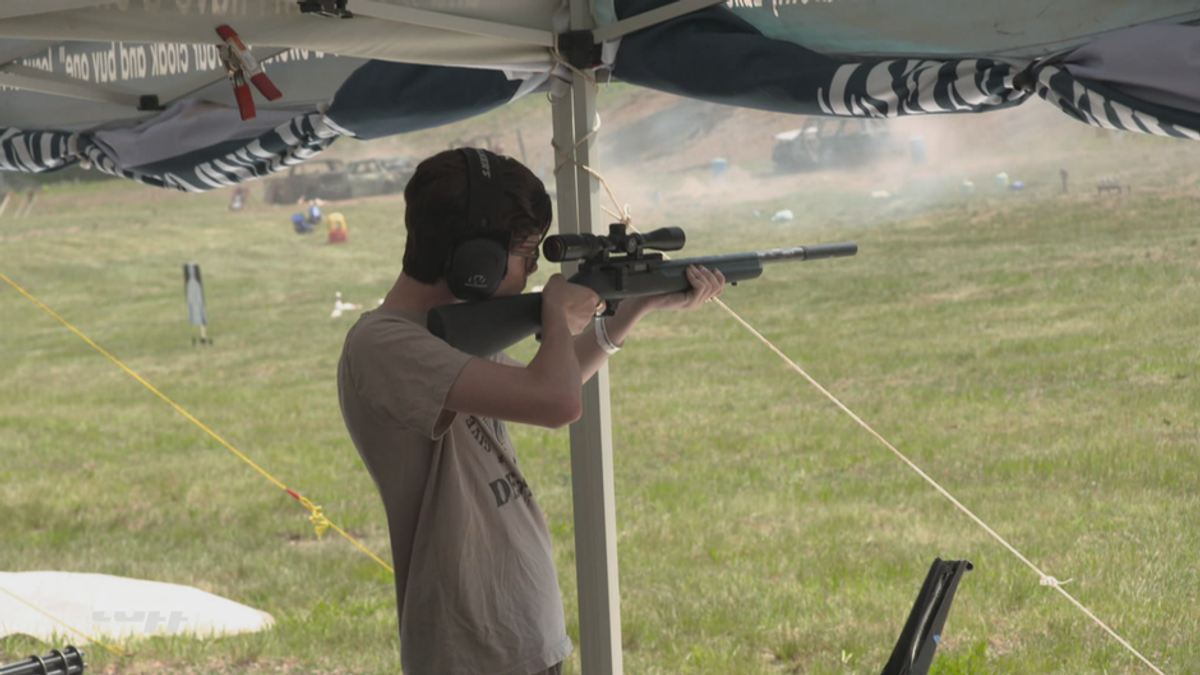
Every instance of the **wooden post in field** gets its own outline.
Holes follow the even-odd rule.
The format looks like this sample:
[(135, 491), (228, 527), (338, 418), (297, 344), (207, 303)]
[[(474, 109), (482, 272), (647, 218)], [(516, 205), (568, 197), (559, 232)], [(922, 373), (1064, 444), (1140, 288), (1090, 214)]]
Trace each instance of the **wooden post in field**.
[(528, 160), (526, 154), (526, 150), (522, 133), (519, 127), (516, 129), (516, 133), (521, 162), (527, 166), (528, 166)]
[(27, 217), (31, 212), (34, 204), (37, 198), (38, 191), (35, 189), (31, 189), (27, 194), (27, 198), (17, 215), (21, 218)]
[(4, 196), (3, 200), (0, 203), (0, 217), (2, 217), (13, 195), (13, 191), (7, 191)]
[[(189, 322), (193, 325), (198, 326), (200, 330), (199, 344), (211, 345), (211, 341), (207, 337), (206, 333), (207, 317), (201, 273), (199, 265), (195, 263), (184, 263), (183, 270), (185, 285), (185, 294), (188, 306)], [(198, 342), (193, 337), (193, 347)]]

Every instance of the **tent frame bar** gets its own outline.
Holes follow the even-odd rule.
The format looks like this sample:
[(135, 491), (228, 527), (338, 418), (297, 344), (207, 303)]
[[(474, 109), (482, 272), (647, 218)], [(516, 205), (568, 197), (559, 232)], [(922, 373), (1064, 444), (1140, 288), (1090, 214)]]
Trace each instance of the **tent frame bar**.
[[(14, 62), (60, 43), (49, 41), (39, 41), (12, 53), (0, 55), (0, 85), (52, 95), (92, 101), (112, 103), (142, 110), (142, 95), (90, 83), (85, 81), (24, 66)], [(172, 91), (157, 95), (161, 109), (189, 95), (228, 78), (223, 71), (200, 71), (189, 81), (177, 86)], [(261, 63), (288, 50), (283, 48), (258, 49), (254, 56)]]
[(497, 22), (447, 14), (439, 12), (383, 3), (372, 0), (355, 0), (351, 8), (356, 16), (364, 16), (425, 27), (502, 39), (521, 43), (549, 48), (554, 45), (554, 33), (547, 31), (508, 25)]
[(11, 63), (0, 68), (0, 86), (6, 86), (48, 94), (92, 101), (112, 103), (138, 109), (140, 102), (140, 95), (114, 88), (93, 84), (85, 81), (24, 66)]
[(53, 48), (61, 42), (52, 40), (35, 40), (23, 43), (5, 52), (0, 52), (0, 67), (11, 65), (21, 65), (14, 62)]

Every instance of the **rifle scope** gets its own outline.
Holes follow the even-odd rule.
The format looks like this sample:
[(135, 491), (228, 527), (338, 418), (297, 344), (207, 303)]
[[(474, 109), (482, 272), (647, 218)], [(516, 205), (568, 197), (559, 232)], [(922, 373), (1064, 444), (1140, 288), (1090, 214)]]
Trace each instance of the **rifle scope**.
[(551, 262), (561, 262), (597, 258), (604, 261), (612, 254), (626, 254), (636, 258), (643, 256), (643, 249), (651, 249), (661, 251), (674, 251), (683, 248), (687, 237), (680, 227), (665, 227), (646, 233), (627, 234), (625, 224), (618, 223), (610, 225), (610, 234), (606, 236), (587, 233), (555, 235), (546, 238), (543, 247), (545, 258)]

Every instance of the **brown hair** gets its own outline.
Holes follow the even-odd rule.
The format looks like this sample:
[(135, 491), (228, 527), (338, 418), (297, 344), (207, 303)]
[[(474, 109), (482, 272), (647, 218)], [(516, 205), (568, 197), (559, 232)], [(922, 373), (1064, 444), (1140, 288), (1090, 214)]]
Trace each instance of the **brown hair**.
[[(455, 240), (474, 233), (467, 232), (468, 180), (468, 165), (459, 150), (447, 150), (423, 160), (418, 166), (404, 193), (406, 202), (405, 223), (407, 235), (402, 268), (405, 274), (422, 283), (432, 284), (442, 278)], [(497, 174), (502, 185), (502, 203), (499, 210), (501, 224), (494, 231), (498, 233), (511, 233), (513, 240), (545, 234), (552, 220), (551, 201), (542, 182), (524, 165), (509, 157), (497, 156)]]

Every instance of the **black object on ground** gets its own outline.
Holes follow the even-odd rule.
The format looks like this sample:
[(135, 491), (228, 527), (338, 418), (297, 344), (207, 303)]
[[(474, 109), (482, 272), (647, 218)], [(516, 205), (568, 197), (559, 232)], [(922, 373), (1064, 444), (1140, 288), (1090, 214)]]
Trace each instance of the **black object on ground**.
[(22, 661), (6, 665), (0, 665), (0, 675), (79, 675), (85, 672), (86, 666), (83, 652), (74, 646), (68, 646), (63, 650), (52, 650), (48, 656), (32, 656)]
[(955, 592), (963, 574), (973, 569), (973, 564), (966, 560), (946, 561), (937, 558), (932, 565), (892, 654), (880, 675), (927, 675), (937, 648), (941, 640), (942, 631), (952, 603)]

